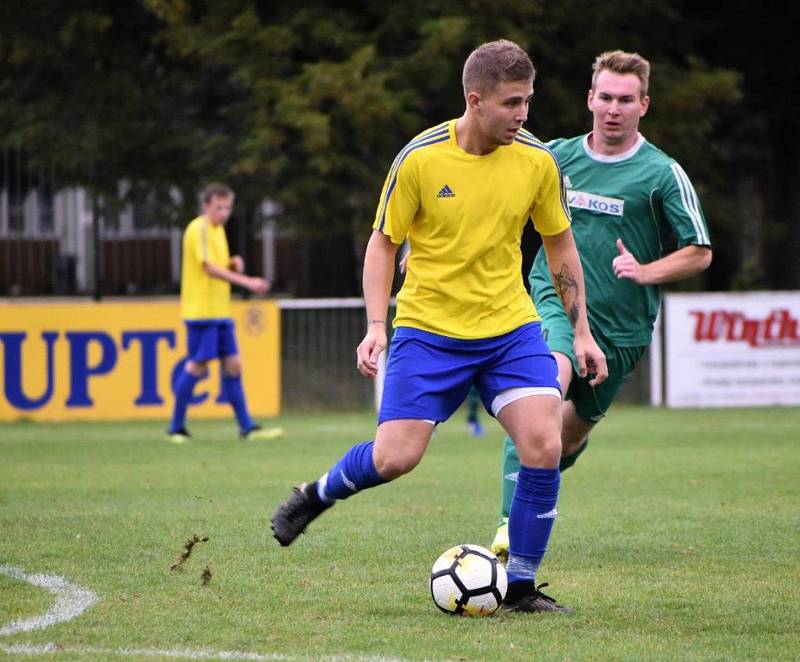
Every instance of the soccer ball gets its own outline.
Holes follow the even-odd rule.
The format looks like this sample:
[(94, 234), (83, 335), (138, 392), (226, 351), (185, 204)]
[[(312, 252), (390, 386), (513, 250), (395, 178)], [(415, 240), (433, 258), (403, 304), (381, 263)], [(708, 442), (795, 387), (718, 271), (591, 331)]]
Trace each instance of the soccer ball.
[(453, 547), (442, 554), (433, 565), (430, 578), (430, 589), (433, 600), (437, 607), (446, 613), (453, 615), (486, 616), (494, 613), (500, 606), (507, 590), (507, 577), (505, 569), (495, 555), (481, 546), (464, 544)]

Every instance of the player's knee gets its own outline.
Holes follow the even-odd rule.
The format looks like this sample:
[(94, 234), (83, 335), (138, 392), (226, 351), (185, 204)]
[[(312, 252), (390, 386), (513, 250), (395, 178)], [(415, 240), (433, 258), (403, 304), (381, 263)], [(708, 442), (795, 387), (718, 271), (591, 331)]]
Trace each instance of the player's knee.
[(552, 434), (544, 435), (540, 442), (541, 453), (549, 458), (560, 458), (562, 451), (562, 442), (559, 434), (555, 430)]
[(552, 428), (547, 428), (538, 430), (527, 435), (523, 435), (516, 441), (517, 451), (523, 465), (530, 466), (549, 466), (557, 463), (562, 453), (562, 448), (560, 432), (557, 427)]
[(202, 377), (206, 375), (207, 371), (207, 362), (187, 361), (185, 365), (185, 371), (191, 375), (195, 377)]
[(238, 356), (231, 356), (224, 359), (222, 363), (223, 372), (226, 377), (239, 377), (241, 374), (241, 362)]
[(399, 452), (395, 453), (376, 455), (374, 458), (376, 469), (379, 475), (386, 480), (393, 480), (413, 470), (419, 463), (422, 457), (413, 453), (407, 452)]

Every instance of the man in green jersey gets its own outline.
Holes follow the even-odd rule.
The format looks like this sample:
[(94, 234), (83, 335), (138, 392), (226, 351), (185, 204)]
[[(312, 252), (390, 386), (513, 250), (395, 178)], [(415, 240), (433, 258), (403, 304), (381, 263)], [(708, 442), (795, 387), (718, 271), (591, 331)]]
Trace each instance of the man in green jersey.
[[(542, 317), (543, 333), (557, 361), (563, 396), (561, 472), (572, 465), (587, 446), (589, 433), (604, 415), (649, 343), (660, 302), (660, 284), (687, 278), (707, 269), (711, 261), (710, 239), (701, 207), (691, 182), (679, 164), (649, 142), (638, 132), (640, 121), (650, 106), (647, 92), (650, 64), (638, 54), (615, 51), (599, 55), (593, 65), (592, 87), (588, 93), (588, 107), (593, 117), (592, 132), (572, 139), (557, 139), (549, 144), (562, 169), (573, 219), (572, 227), (585, 275), (588, 314), (591, 331), (607, 358), (609, 377), (595, 387), (577, 374), (571, 325), (550, 278), (544, 251), (539, 251), (530, 274), (531, 294)], [(514, 492), (519, 463), (512, 441), (506, 436), (503, 453), (503, 491), (501, 517), (491, 550), (503, 558), (508, 554), (508, 509)], [(670, 234), (677, 235), (678, 249), (666, 255), (662, 254), (662, 243)]]

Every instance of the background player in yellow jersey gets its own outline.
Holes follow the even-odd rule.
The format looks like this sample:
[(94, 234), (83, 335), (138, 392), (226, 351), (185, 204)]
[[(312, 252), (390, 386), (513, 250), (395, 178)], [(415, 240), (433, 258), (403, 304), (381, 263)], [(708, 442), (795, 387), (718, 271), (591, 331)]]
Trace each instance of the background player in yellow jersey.
[(242, 439), (274, 438), (283, 434), (279, 428), (263, 429), (252, 421), (248, 411), (241, 381), (241, 361), (236, 341), (233, 321), (230, 315), (230, 284), (236, 284), (258, 294), (266, 293), (271, 285), (264, 278), (244, 276), (244, 262), (240, 256), (230, 256), (224, 227), (231, 215), (235, 195), (228, 186), (218, 183), (206, 185), (202, 193), (202, 215), (190, 222), (183, 236), (183, 248), (181, 290), (181, 315), (187, 327), (188, 356), (184, 370), (176, 381), (174, 411), (166, 439), (174, 443), (184, 443), (190, 436), (185, 426), (186, 413), (195, 383), (206, 375), (209, 361), (218, 358), (222, 364), (222, 386), (224, 394), (234, 410)]
[(463, 115), (420, 134), (399, 153), (387, 176), (366, 253), (363, 282), (367, 311), (367, 333), (357, 350), (357, 368), (366, 376), (376, 376), (378, 356), (387, 346), (386, 319), (397, 249), (408, 238), (411, 249), (406, 278), (397, 299), (397, 313), (375, 440), (354, 446), (319, 480), (296, 488), (272, 516), (272, 532), (282, 545), (290, 545), (312, 520), (338, 500), (399, 477), (413, 469), (422, 458), (436, 424), (447, 419), (460, 406), (474, 383), (484, 404), (515, 441), (523, 464), (512, 508), (512, 536), (506, 609), (532, 612), (565, 610), (535, 586), (535, 573), (544, 554), (555, 517), (559, 482), (561, 400), (555, 360), (541, 337), (539, 318), (522, 282), (520, 241), (529, 217), (542, 236), (555, 279), (575, 329), (575, 348), (583, 376), (589, 368), (598, 383), (606, 376), (605, 358), (588, 331), (581, 267), (569, 227), (569, 214), (558, 165), (552, 153), (523, 128), (533, 93), (534, 68), (528, 56), (517, 45), (505, 40), (479, 46), (465, 61), (463, 79), (466, 108)]

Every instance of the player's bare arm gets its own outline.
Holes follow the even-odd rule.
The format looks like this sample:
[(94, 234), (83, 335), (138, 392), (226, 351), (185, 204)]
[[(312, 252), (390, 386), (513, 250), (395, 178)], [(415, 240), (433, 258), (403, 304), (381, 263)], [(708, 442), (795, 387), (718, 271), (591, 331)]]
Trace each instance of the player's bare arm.
[(621, 239), (617, 239), (616, 243), (619, 254), (611, 263), (616, 277), (630, 279), (640, 285), (654, 285), (677, 281), (693, 276), (705, 270), (710, 266), (712, 259), (712, 249), (708, 246), (692, 245), (686, 246), (650, 263), (641, 264), (627, 248)]
[(258, 277), (251, 277), (220, 267), (209, 262), (203, 262), (203, 270), (210, 276), (220, 279), (247, 289), (256, 294), (264, 294), (270, 289), (271, 285), (266, 279)]
[(560, 271), (551, 273), (556, 291), (563, 304), (568, 317), (573, 327), (577, 325), (579, 317), (579, 308), (577, 302), (579, 298), (579, 287), (574, 275), (567, 264), (562, 264)]
[(609, 376), (605, 356), (598, 346), (591, 334), (588, 323), (584, 282), (582, 268), (571, 230), (568, 229), (558, 235), (542, 236), (543, 243), (555, 288), (573, 327), (575, 336), (574, 347), (580, 376), (584, 377), (590, 372), (595, 375), (590, 381), (592, 387), (601, 383)]
[(357, 348), (357, 367), (361, 374), (371, 378), (377, 376), (379, 355), (387, 347), (387, 314), (395, 268), (395, 259), (398, 246), (392, 243), (389, 237), (378, 231), (373, 231), (366, 250), (363, 273), (363, 286), (367, 315), (367, 333)]
[(554, 286), (571, 323), (577, 334), (589, 333), (588, 321), (586, 313), (582, 267), (580, 263), (571, 230), (568, 229), (558, 235), (544, 236), (542, 238)]

